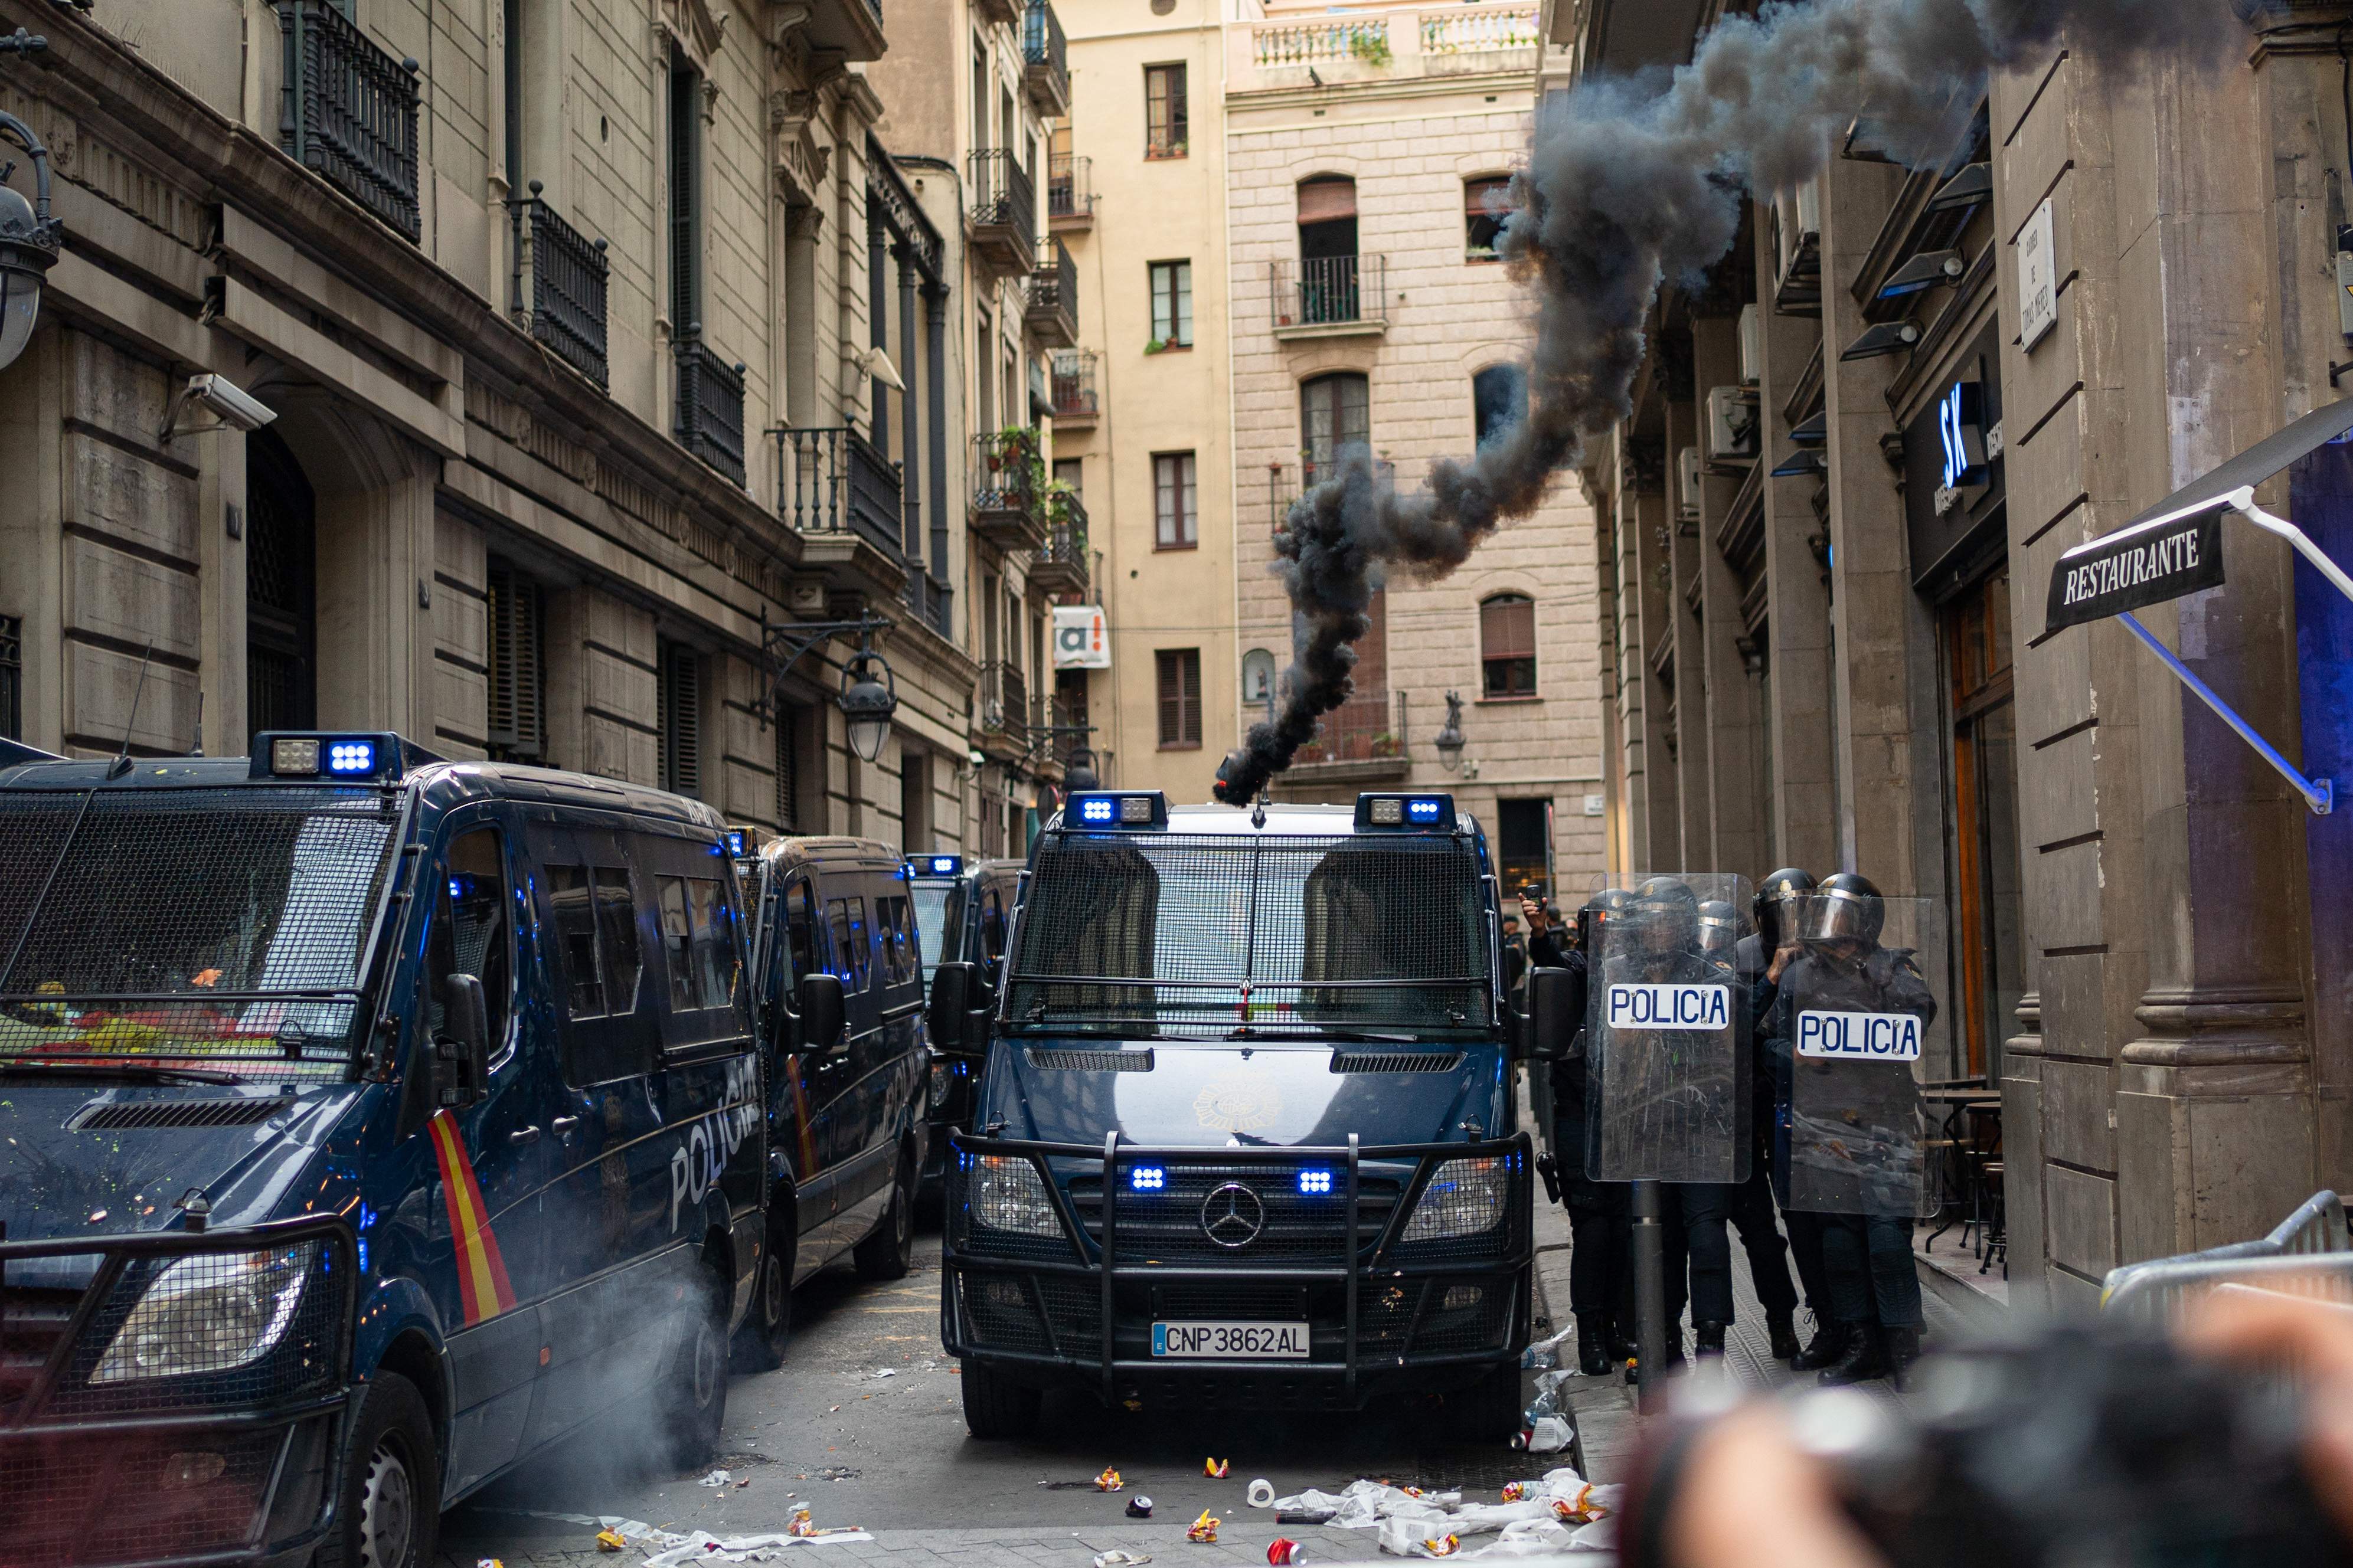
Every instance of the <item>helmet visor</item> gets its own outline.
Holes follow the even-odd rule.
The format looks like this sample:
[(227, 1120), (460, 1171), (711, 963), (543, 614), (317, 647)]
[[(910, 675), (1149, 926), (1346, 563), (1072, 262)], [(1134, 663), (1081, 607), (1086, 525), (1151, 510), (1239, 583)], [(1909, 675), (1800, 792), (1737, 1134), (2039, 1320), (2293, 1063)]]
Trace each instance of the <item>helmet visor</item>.
[(1866, 942), (1874, 941), (1883, 916), (1878, 899), (1841, 889), (1816, 891), (1804, 896), (1799, 936), (1808, 942), (1824, 942), (1845, 940)]

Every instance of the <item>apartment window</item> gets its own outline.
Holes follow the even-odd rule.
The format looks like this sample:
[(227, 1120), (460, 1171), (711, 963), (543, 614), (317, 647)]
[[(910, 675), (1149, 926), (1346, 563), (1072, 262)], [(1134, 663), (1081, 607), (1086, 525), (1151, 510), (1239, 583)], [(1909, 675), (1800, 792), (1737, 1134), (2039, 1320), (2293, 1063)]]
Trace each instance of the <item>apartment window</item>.
[(544, 600), (542, 586), (501, 558), (491, 557), (487, 572), (487, 605), (489, 656), (486, 742), (493, 759), (539, 762), (544, 755)]
[(774, 726), (775, 814), (778, 832), (788, 835), (807, 831), (802, 821), (801, 791), (805, 772), (802, 757), (807, 710), (797, 706), (780, 703), (776, 710)]
[(1473, 377), (1474, 440), (1481, 446), (1521, 422), (1525, 416), (1527, 406), (1527, 387), (1525, 369), (1516, 363), (1504, 363), (1480, 370)]
[(1196, 648), (1155, 651), (1158, 701), (1158, 742), (1160, 750), (1198, 749), (1202, 743), (1199, 651)]
[(904, 853), (916, 854), (932, 848), (932, 790), (929, 755), (913, 748), (902, 749), (901, 781), (901, 843)]
[(0, 616), (0, 738), (22, 740), (23, 642), (21, 616)]
[(1053, 465), (1053, 478), (1055, 482), (1067, 488), (1073, 497), (1083, 500), (1083, 460), (1080, 458), (1057, 458)]
[(702, 159), (701, 77), (690, 62), (674, 51), (670, 69), (669, 113), (670, 155), (670, 313), (673, 336), (682, 338), (699, 331), (702, 325), (701, 205)]
[(990, 324), (985, 315), (979, 321), (976, 329), (972, 373), (978, 401), (978, 428), (983, 433), (994, 433), (997, 427), (995, 408), (995, 380), (988, 369), (994, 358), (991, 346)]
[(976, 38), (971, 70), (972, 143), (976, 151), (989, 147), (989, 105), (991, 100), (987, 53), (984, 45)]
[(696, 650), (686, 645), (664, 641), (659, 646), (658, 659), (657, 723), (660, 755), (660, 787), (672, 793), (691, 796), (700, 796), (700, 732), (702, 701), (701, 658)]
[(1481, 604), (1480, 619), (1483, 696), (1490, 699), (1530, 697), (1535, 695), (1536, 647), (1534, 601), (1524, 595), (1507, 594), (1493, 596)]
[(1146, 66), (1147, 160), (1186, 157), (1188, 148), (1186, 68), (1183, 63)]
[(1341, 458), (1351, 448), (1369, 446), (1369, 392), (1367, 377), (1358, 373), (1340, 373), (1313, 378), (1301, 384), (1302, 412), (1303, 481), (1310, 486), (1335, 476)]
[[(1491, 261), (1497, 259), (1496, 243), (1503, 227), (1509, 182), (1507, 177), (1485, 177), (1465, 181), (1466, 260)], [(1496, 206), (1490, 211), (1491, 198)]]
[(1155, 486), (1156, 550), (1191, 549), (1198, 546), (1198, 495), (1196, 455), (1192, 452), (1156, 454), (1154, 458)]
[(1150, 263), (1149, 271), (1152, 300), (1152, 334), (1154, 342), (1165, 348), (1189, 348), (1193, 342), (1192, 288), (1189, 259)]

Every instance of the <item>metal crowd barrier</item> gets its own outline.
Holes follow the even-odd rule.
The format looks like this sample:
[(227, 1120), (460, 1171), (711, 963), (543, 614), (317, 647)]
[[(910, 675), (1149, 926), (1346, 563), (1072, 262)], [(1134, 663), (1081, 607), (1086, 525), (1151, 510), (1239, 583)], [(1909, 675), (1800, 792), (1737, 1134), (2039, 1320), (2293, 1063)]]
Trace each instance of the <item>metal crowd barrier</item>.
[(2345, 1208), (2335, 1192), (2322, 1191), (2304, 1204), (2264, 1237), (2178, 1257), (2123, 1266), (2105, 1277), (2102, 1310), (2161, 1321), (2169, 1321), (2192, 1300), (2222, 1285), (2242, 1285), (2353, 1304), (2353, 1234), (2349, 1234)]

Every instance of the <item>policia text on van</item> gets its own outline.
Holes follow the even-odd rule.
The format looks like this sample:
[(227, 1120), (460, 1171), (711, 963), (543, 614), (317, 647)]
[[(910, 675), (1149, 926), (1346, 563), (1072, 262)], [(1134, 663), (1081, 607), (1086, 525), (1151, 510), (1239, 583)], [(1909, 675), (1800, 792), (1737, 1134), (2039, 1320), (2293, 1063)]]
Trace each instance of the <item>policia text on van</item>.
[(748, 1304), (761, 1251), (763, 1122), (735, 876), (716, 816), (691, 801), (574, 774), (431, 759), (392, 735), (264, 735), (246, 760), (58, 762), (0, 742), (0, 1560), (37, 1565), (154, 1562), (429, 1563), (439, 1507), (618, 1405), (682, 1460), (714, 1442), (723, 1415), (729, 1334)]
[(1519, 1419), (1518, 1357), (1529, 1332), (1531, 1153), (1516, 1125), (1511, 1016), (1501, 988), (1496, 892), (1483, 835), (1443, 796), (1363, 796), (1356, 807), (1170, 808), (1157, 794), (1075, 794), (1037, 842), (993, 1021), (965, 1015), (977, 978), (969, 965), (944, 964), (934, 979), (933, 1037), (945, 1045), (979, 1021), (995, 1031), (974, 1131), (950, 1141), (943, 1291), (945, 1346), (962, 1359), (965, 1415), (976, 1436), (1014, 1436), (1036, 1423), (1042, 1389), (1069, 1385), (1119, 1402), (1353, 1409), (1384, 1394), (1439, 1394), (1465, 1431), (1499, 1437)]

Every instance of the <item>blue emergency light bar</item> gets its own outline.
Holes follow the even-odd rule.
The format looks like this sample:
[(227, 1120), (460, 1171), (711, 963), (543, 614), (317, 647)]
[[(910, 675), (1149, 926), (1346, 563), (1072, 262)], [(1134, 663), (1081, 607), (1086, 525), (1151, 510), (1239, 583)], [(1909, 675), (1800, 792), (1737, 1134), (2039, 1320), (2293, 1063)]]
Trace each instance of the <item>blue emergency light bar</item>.
[(1151, 1192), (1165, 1191), (1166, 1184), (1166, 1171), (1163, 1165), (1136, 1165), (1130, 1169), (1130, 1187), (1133, 1192)]
[(744, 858), (753, 852), (750, 831), (740, 827), (729, 827), (725, 834), (726, 845), (729, 855), (735, 858)]
[(1334, 1192), (1335, 1173), (1331, 1168), (1303, 1168), (1297, 1173), (1297, 1188), (1302, 1194), (1318, 1196), (1330, 1194)]
[(1064, 807), (1064, 826), (1084, 829), (1166, 828), (1167, 822), (1167, 802), (1162, 791), (1072, 794)]
[(1354, 825), (1356, 831), (1420, 831), (1451, 832), (1458, 825), (1453, 800), (1450, 795), (1392, 795), (1366, 793), (1358, 796)]
[(412, 760), (427, 760), (396, 734), (295, 734), (267, 732), (255, 738), (249, 776), (259, 778), (366, 781), (398, 779)]
[(913, 875), (927, 877), (954, 877), (961, 875), (964, 868), (963, 859), (960, 855), (925, 855), (910, 858), (909, 863)]

